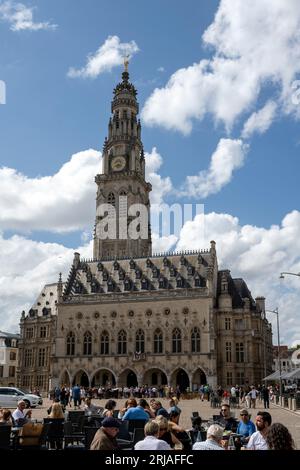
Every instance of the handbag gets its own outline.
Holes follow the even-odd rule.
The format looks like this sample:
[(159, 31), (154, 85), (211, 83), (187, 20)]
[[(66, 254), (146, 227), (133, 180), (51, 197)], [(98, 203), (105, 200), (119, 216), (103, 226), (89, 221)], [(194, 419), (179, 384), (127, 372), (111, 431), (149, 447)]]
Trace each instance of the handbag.
[(22, 446), (38, 446), (40, 442), (40, 437), (43, 430), (43, 424), (41, 423), (34, 423), (31, 422), (24, 424), (19, 433), (19, 444)]

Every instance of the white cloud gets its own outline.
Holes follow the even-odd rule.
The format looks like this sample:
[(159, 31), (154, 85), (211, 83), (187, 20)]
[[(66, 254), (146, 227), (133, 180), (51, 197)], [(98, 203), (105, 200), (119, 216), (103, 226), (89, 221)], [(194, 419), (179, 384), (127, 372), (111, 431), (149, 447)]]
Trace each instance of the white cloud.
[(62, 166), (55, 175), (36, 178), (29, 178), (13, 169), (4, 167), (0, 169), (0, 230), (11, 229), (26, 232), (37, 230), (45, 230), (57, 232), (65, 232), (84, 229), (92, 226), (95, 213), (95, 203), (96, 185), (94, 181), (95, 175), (101, 172), (101, 153), (92, 149), (73, 154), (70, 160)]
[(44, 30), (54, 30), (58, 27), (56, 24), (52, 24), (48, 22), (35, 22), (33, 18), (33, 13), (34, 7), (28, 7), (21, 3), (17, 3), (10, 0), (0, 3), (0, 20), (10, 23), (10, 29), (13, 31), (20, 31), (27, 30), (31, 31)]
[(248, 147), (243, 141), (239, 139), (235, 140), (231, 139), (220, 139), (217, 148), (211, 158), (209, 169), (201, 171), (198, 175), (191, 176), (187, 176), (186, 180), (180, 194), (195, 197), (200, 197), (205, 198), (210, 195), (218, 192), (227, 184), (231, 181), (234, 171), (243, 166)]
[[(176, 250), (207, 248), (211, 239), (216, 241), (219, 268), (229, 268), (234, 278), (243, 277), (247, 283), (254, 297), (261, 295), (266, 297), (267, 309), (279, 306), (282, 344), (300, 343), (300, 321), (298, 313), (300, 308), (300, 280), (291, 276), (280, 281), (279, 276), (281, 271), (300, 272), (300, 211), (293, 211), (285, 216), (281, 224), (265, 228), (248, 225), (241, 226), (238, 219), (229, 214), (221, 214), (213, 213), (195, 216), (195, 220), (185, 223), (176, 246)], [(91, 242), (73, 250), (58, 244), (37, 242), (18, 236), (7, 239), (0, 235), (0, 318), (1, 330), (17, 331), (21, 311), (31, 307), (44, 284), (57, 281), (59, 272), (63, 272), (63, 280), (65, 280), (71, 265), (74, 250), (79, 252), (83, 258), (91, 258), (92, 248)], [(172, 236), (161, 238), (153, 233), (153, 251), (162, 252), (170, 250), (176, 242), (176, 237)], [(269, 318), (273, 323), (273, 331), (276, 335), (276, 320), (270, 314)], [(205, 233), (203, 238), (202, 234), (203, 223)]]
[(271, 100), (266, 103), (266, 105), (257, 112), (252, 113), (244, 125), (242, 133), (242, 138), (248, 138), (256, 132), (260, 134), (264, 133), (271, 125), (273, 121), (276, 112), (277, 106), (274, 101)]
[(167, 252), (172, 249), (178, 240), (178, 238), (173, 234), (172, 234), (168, 236), (164, 236), (160, 237), (157, 233), (152, 233), (152, 252), (155, 253), (163, 253)]
[(113, 67), (121, 65), (123, 62), (126, 54), (130, 58), (140, 50), (134, 40), (128, 43), (121, 43), (118, 36), (109, 36), (96, 52), (95, 54), (89, 54), (87, 58), (87, 64), (81, 69), (70, 68), (67, 75), (71, 78), (75, 78), (79, 77), (84, 78), (95, 78), (104, 72), (111, 71)]
[(1, 329), (5, 331), (18, 331), (18, 325), (20, 318), (21, 311), (29, 309), (45, 284), (57, 282), (59, 272), (63, 273), (63, 281), (66, 281), (67, 275), (71, 266), (74, 251), (79, 251), (83, 257), (91, 257), (92, 249), (91, 243), (78, 248), (75, 250), (69, 249), (61, 245), (53, 243), (46, 243), (33, 241), (16, 235), (6, 240), (0, 233), (0, 321)]
[(273, 94), (273, 100), (288, 113), (300, 113), (298, 106), (293, 105), (292, 98), (293, 93), (292, 84), (296, 76), (300, 71), (300, 4), (298, 0), (273, 0), (271, 9), (269, 0), (221, 0), (213, 22), (203, 35), (204, 44), (212, 48), (213, 54), (210, 60), (203, 60), (188, 67), (178, 70), (172, 75), (164, 88), (156, 88), (145, 104), (142, 114), (144, 121), (149, 125), (158, 125), (187, 134), (192, 130), (194, 119), (203, 119), (206, 114), (210, 114), (216, 122), (223, 122), (227, 130), (230, 130), (238, 118), (255, 106), (262, 88), (268, 85), (269, 94)]
[(161, 66), (156, 70), (159, 72), (164, 72), (165, 70), (166, 69), (162, 66)]
[[(280, 226), (274, 225), (269, 228), (265, 228), (248, 225), (241, 226), (238, 219), (229, 214), (212, 213), (196, 216), (194, 220), (186, 223), (182, 229), (176, 250), (207, 248), (210, 240), (214, 239), (216, 243), (219, 268), (229, 268), (234, 278), (243, 277), (247, 283), (254, 297), (261, 295), (266, 296), (267, 308), (273, 309), (278, 306), (280, 311), (281, 333), (283, 345), (297, 341), (300, 343), (300, 319), (298, 314), (300, 307), (300, 279), (288, 277), (282, 281), (278, 278), (281, 271), (300, 272), (300, 212), (295, 210), (285, 216)], [(275, 324), (274, 332), (276, 332), (275, 319), (270, 318)], [(203, 225), (205, 234), (203, 239)]]
[(149, 181), (152, 185), (152, 190), (150, 194), (151, 204), (155, 204), (160, 205), (163, 201), (164, 196), (165, 196), (172, 191), (172, 183), (170, 177), (163, 178), (157, 173), (163, 162), (161, 155), (157, 151), (156, 147), (153, 147), (151, 153), (145, 152), (146, 170), (146, 181)]
[[(94, 182), (95, 175), (102, 172), (102, 165), (101, 152), (92, 149), (75, 153), (54, 175), (34, 178), (29, 178), (13, 169), (5, 167), (0, 168), (0, 230), (17, 230), (24, 233), (40, 230), (59, 233), (83, 230), (82, 240), (87, 241), (94, 223), (95, 211), (95, 197), (97, 188)], [(154, 147), (150, 153), (145, 153), (146, 167), (146, 180), (152, 184), (153, 189), (150, 195), (152, 204), (162, 204), (164, 196), (173, 190), (170, 177), (162, 178), (157, 172), (164, 160)]]

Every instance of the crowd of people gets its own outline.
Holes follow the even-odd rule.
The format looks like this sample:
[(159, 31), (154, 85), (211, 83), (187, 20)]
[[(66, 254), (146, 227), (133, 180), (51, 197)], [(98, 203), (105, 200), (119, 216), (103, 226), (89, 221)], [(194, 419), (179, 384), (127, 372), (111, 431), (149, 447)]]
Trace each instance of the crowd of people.
[[(228, 449), (243, 450), (257, 450), (278, 449), (293, 450), (295, 446), (289, 430), (282, 423), (272, 423), (272, 417), (268, 410), (270, 405), (272, 388), (263, 386), (250, 386), (249, 389), (233, 385), (228, 391), (219, 387), (214, 391), (208, 386), (201, 386), (199, 390), (199, 396), (202, 401), (207, 400), (212, 402), (216, 394), (220, 403), (220, 409), (219, 414), (213, 415), (211, 420), (202, 420), (197, 411), (191, 419), (192, 427), (186, 430), (180, 423), (181, 409), (184, 404), (179, 406), (180, 396), (180, 388), (165, 391), (174, 393), (169, 399), (167, 408), (163, 406), (159, 394), (149, 390), (145, 387), (143, 391), (135, 389), (125, 393), (126, 399), (124, 405), (117, 410), (117, 401), (113, 398), (109, 398), (103, 407), (94, 404), (95, 391), (76, 385), (70, 388), (64, 386), (55, 388), (51, 394), (52, 403), (47, 411), (49, 419), (63, 422), (67, 417), (67, 406), (73, 404), (74, 409), (82, 409), (86, 416), (97, 416), (102, 419), (96, 424), (98, 429), (90, 446), (91, 450), (107, 450), (118, 449), (118, 434), (123, 421), (141, 421), (144, 425), (144, 439), (139, 440), (135, 445), (136, 450), (169, 450), (173, 449), (194, 450), (224, 450)], [(32, 409), (26, 409), (26, 403), (21, 399), (13, 412), (7, 409), (0, 409), (0, 425), (6, 425), (22, 427), (28, 423), (32, 422)], [(257, 400), (263, 401), (264, 411), (259, 411), (252, 421), (250, 412), (257, 407)], [(62, 447), (62, 439), (57, 439), (52, 435), (51, 447), (58, 449)], [(232, 412), (232, 407), (239, 408), (239, 420), (235, 416), (237, 412)]]

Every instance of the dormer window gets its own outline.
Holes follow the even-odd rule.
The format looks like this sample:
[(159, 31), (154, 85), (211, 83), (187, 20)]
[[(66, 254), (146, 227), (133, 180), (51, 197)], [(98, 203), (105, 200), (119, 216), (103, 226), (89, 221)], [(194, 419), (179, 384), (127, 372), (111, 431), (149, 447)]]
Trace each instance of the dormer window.
[(136, 276), (136, 279), (141, 279), (141, 271), (138, 269), (137, 268), (135, 272)]
[(165, 280), (162, 276), (159, 280), (159, 288), (165, 288)]
[(135, 263), (133, 259), (131, 259), (130, 262), (130, 268), (133, 269), (135, 268)]
[(180, 277), (179, 276), (176, 280), (176, 284), (178, 288), (182, 288), (183, 286), (183, 279)]
[(157, 278), (158, 276), (158, 270), (155, 266), (152, 271), (153, 278)]
[(120, 270), (119, 273), (119, 280), (124, 280), (125, 276), (125, 272), (122, 270)]
[(194, 273), (194, 267), (190, 265), (189, 264), (187, 271), (188, 269), (188, 274), (191, 275), (195, 274)]
[(126, 279), (124, 283), (124, 286), (126, 291), (130, 291), (131, 289), (131, 281), (128, 279)]
[(147, 290), (148, 288), (148, 280), (145, 278), (143, 278), (142, 281), (142, 289)]

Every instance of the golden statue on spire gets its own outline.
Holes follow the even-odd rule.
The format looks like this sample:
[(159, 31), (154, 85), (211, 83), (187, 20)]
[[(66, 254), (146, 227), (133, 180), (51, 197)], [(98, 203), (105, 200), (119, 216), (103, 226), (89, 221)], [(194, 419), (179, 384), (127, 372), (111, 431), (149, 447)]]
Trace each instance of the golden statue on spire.
[(127, 54), (124, 58), (124, 71), (127, 72), (128, 72), (129, 58), (130, 56)]

